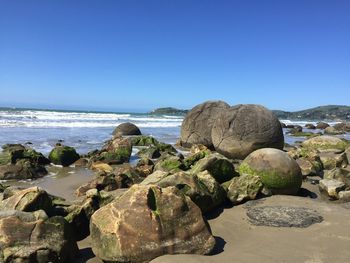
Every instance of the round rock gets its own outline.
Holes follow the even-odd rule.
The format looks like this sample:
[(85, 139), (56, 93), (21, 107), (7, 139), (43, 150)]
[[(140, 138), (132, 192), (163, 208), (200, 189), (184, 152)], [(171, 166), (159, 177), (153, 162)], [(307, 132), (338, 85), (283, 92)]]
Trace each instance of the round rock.
[(239, 172), (241, 175), (246, 174), (259, 177), (266, 188), (270, 190), (272, 194), (296, 194), (300, 189), (302, 182), (302, 177), (301, 170), (296, 161), (285, 152), (274, 148), (263, 148), (255, 151), (248, 156), (241, 164), (239, 168)]
[(140, 130), (135, 124), (128, 122), (127, 123), (123, 123), (117, 126), (113, 132), (112, 134), (115, 135), (129, 136), (134, 135), (141, 135), (141, 131)]
[(213, 124), (219, 114), (231, 107), (228, 104), (222, 101), (208, 101), (194, 107), (186, 116), (182, 124), (181, 129), (181, 145), (185, 147), (190, 147), (195, 144), (201, 144), (206, 146), (210, 148), (213, 148), (211, 136), (211, 132)]
[(260, 105), (247, 104), (245, 105), (238, 105), (226, 110), (219, 115), (212, 128), (212, 140), (215, 150), (229, 158), (236, 159), (243, 159), (252, 152), (258, 149), (267, 147), (272, 148), (283, 149), (284, 141), (283, 131), (280, 122), (273, 112)]
[(305, 228), (311, 225), (316, 223), (320, 223), (323, 221), (323, 217), (313, 210), (307, 208), (299, 207), (270, 206), (264, 206), (262, 207), (253, 207), (248, 209), (247, 214), (250, 220), (253, 225), (261, 226), (284, 227), (294, 227)]

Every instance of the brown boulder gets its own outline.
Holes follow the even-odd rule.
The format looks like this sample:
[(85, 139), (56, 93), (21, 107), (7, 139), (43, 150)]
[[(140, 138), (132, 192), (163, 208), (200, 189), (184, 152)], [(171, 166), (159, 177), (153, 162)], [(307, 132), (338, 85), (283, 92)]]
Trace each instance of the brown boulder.
[(209, 254), (213, 249), (215, 244), (215, 240), (211, 234), (201, 214), (200, 210), (189, 198), (182, 194), (174, 187), (161, 188), (156, 186), (147, 186), (135, 185), (120, 197), (111, 203), (101, 208), (92, 215), (90, 225), (90, 234), (92, 242), (92, 247), (94, 254), (104, 261), (111, 262), (147, 262), (159, 256), (166, 254)]
[(136, 135), (141, 135), (141, 131), (140, 130), (135, 124), (128, 122), (127, 123), (123, 123), (117, 126), (113, 132), (112, 134), (115, 135), (127, 136)]
[(224, 111), (217, 118), (213, 126), (212, 133), (212, 139), (215, 150), (229, 158), (236, 159), (243, 159), (248, 155), (255, 150), (268, 147), (271, 148), (283, 149), (284, 143), (284, 138), (282, 128), (280, 122), (273, 112), (262, 106), (258, 105), (246, 104), (248, 105), (238, 105)]
[(212, 127), (218, 115), (231, 107), (226, 103), (222, 101), (208, 101), (194, 107), (190, 112), (188, 112), (182, 124), (181, 129), (181, 145), (190, 148), (194, 144), (202, 144), (210, 148), (213, 148), (212, 139), (211, 135)]

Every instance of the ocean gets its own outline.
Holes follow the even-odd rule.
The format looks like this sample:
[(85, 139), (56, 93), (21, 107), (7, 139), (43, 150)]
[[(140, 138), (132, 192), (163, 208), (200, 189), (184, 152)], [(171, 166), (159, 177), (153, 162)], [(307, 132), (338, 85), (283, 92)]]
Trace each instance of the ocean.
[[(63, 144), (75, 147), (78, 153), (84, 154), (92, 150), (101, 148), (104, 142), (110, 138), (115, 127), (124, 122), (131, 122), (137, 125), (143, 134), (153, 136), (159, 140), (166, 143), (175, 144), (180, 135), (181, 124), (184, 116), (157, 115), (153, 115), (142, 113), (124, 113), (102, 112), (74, 111), (41, 110), (33, 109), (0, 109), (0, 145), (8, 143), (19, 143), (24, 144), (29, 143), (31, 147), (47, 155), (58, 141), (62, 141)], [(285, 129), (285, 141), (290, 144), (305, 139), (298, 137), (292, 137), (287, 134)], [(307, 123), (317, 123), (317, 121), (302, 121), (280, 120), (287, 124), (297, 124), (303, 126)], [(349, 133), (344, 136), (350, 139)], [(318, 130), (314, 130), (311, 132), (318, 132)]]

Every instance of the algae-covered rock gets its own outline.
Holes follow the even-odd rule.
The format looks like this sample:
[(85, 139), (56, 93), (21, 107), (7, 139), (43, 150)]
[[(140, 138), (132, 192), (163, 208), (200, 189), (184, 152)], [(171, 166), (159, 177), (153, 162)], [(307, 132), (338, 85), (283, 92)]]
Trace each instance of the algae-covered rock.
[(185, 169), (185, 167), (182, 161), (179, 157), (175, 156), (166, 156), (158, 161), (153, 169), (158, 170), (170, 172), (177, 172)]
[(239, 167), (239, 173), (242, 175), (246, 174), (259, 177), (266, 188), (270, 190), (272, 194), (296, 194), (300, 188), (302, 183), (302, 176), (300, 168), (296, 161), (286, 153), (280, 150), (271, 148), (258, 149), (252, 153), (243, 161)]
[(348, 164), (348, 160), (345, 153), (335, 154), (337, 153), (329, 152), (321, 152), (319, 155), (321, 161), (324, 169), (329, 170), (336, 168), (345, 168)]
[(78, 248), (76, 243), (73, 239), (70, 226), (64, 218), (58, 216), (47, 218), (30, 213), (6, 211), (7, 212), (0, 212), (0, 262), (38, 262), (67, 263), (74, 262), (75, 257), (78, 253)]
[(0, 154), (0, 180), (23, 179), (32, 179), (41, 177), (47, 174), (47, 171), (44, 165), (51, 163), (47, 158), (40, 153), (32, 149), (26, 147), (20, 144), (7, 144), (2, 146), (3, 150)]
[(166, 254), (207, 254), (211, 252), (215, 245), (215, 240), (211, 234), (202, 216), (199, 208), (187, 197), (174, 187), (161, 188), (156, 186), (147, 186), (135, 185), (120, 197), (111, 203), (101, 208), (92, 215), (90, 225), (90, 234), (93, 253), (102, 260), (108, 262), (147, 262), (159, 256)]
[(16, 179), (21, 180), (39, 178), (44, 176), (48, 173), (45, 167), (41, 165), (37, 165), (23, 159), (14, 164), (1, 165), (0, 168), (0, 180), (9, 180)]
[(211, 154), (201, 159), (192, 167), (191, 172), (191, 173), (196, 174), (202, 171), (203, 171), (207, 170), (220, 184), (229, 180), (238, 175), (235, 171), (235, 169), (233, 165), (228, 159), (223, 156), (219, 154)]
[(76, 151), (73, 147), (65, 146), (57, 146), (50, 152), (49, 157), (50, 161), (55, 164), (57, 165), (68, 166), (72, 164), (80, 158)]
[(344, 131), (338, 130), (333, 127), (328, 127), (324, 130), (324, 134), (331, 135), (340, 135), (345, 133)]
[(344, 151), (347, 145), (348, 144), (344, 141), (336, 137), (325, 135), (321, 136), (319, 136), (311, 138), (307, 140), (302, 143), (302, 146), (309, 149), (324, 150), (334, 149), (342, 151)]
[(144, 148), (140, 150), (137, 154), (140, 158), (145, 158), (152, 159), (159, 158), (161, 155), (161, 153), (159, 149), (155, 146), (149, 146), (151, 147)]
[(155, 146), (159, 144), (159, 141), (154, 138), (155, 137), (142, 135), (140, 136), (130, 137), (129, 140), (132, 146)]
[(52, 202), (50, 197), (47, 192), (42, 189), (38, 187), (33, 187), (17, 191), (16, 193), (9, 197), (3, 200), (0, 204), (0, 210), (16, 210), (28, 212), (32, 212), (38, 210), (44, 210), (48, 214), (50, 214), (52, 210)]
[[(207, 149), (206, 150), (198, 151), (197, 151), (186, 157), (183, 161), (184, 165), (186, 170), (191, 169), (193, 165), (199, 161), (199, 160), (204, 158), (205, 157), (210, 155), (211, 153), (211, 151)], [(191, 150), (193, 148), (192, 146)]]
[(263, 184), (258, 176), (244, 174), (238, 177), (234, 177), (231, 181), (227, 182), (228, 183), (227, 192), (227, 196), (233, 204), (239, 204), (245, 201), (252, 200), (256, 199), (256, 198), (263, 188)]
[(202, 172), (197, 174), (198, 175), (183, 172), (179, 172), (165, 177), (156, 183), (159, 186), (163, 188), (166, 187), (173, 186), (180, 190), (184, 194), (190, 197), (193, 202), (205, 213), (211, 210), (221, 204), (225, 199), (225, 191), (217, 181), (206, 171)]

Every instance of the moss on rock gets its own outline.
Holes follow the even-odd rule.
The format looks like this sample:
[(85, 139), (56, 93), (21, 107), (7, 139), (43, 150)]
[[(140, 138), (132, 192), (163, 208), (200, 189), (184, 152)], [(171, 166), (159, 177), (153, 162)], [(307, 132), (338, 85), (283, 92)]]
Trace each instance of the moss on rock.
[(49, 157), (50, 161), (55, 164), (64, 166), (68, 166), (72, 164), (80, 158), (76, 151), (73, 147), (65, 146), (57, 146), (50, 152)]
[(258, 176), (261, 180), (265, 187), (269, 189), (274, 194), (296, 194), (300, 188), (302, 183), (302, 177), (300, 168), (296, 161), (290, 157), (287, 153), (276, 149), (268, 148), (264, 148), (251, 153), (241, 164), (238, 169), (241, 176), (245, 174), (253, 176)]

